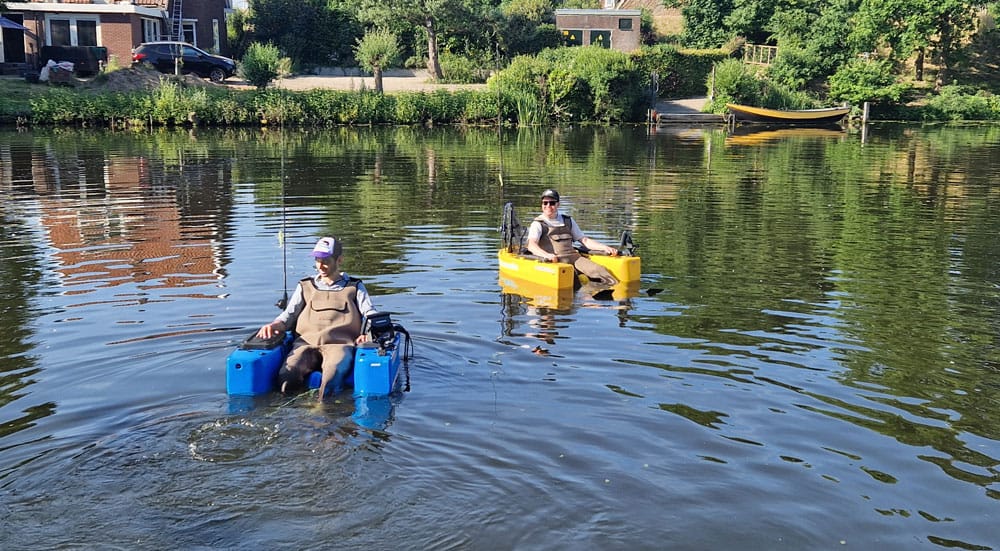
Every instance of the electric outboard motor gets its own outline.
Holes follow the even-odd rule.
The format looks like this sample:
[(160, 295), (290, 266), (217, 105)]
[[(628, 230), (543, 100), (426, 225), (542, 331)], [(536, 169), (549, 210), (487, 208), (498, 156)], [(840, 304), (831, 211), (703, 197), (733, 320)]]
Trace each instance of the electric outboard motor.
[(504, 204), (500, 230), (504, 247), (510, 253), (518, 254), (522, 252), (524, 238), (527, 231), (518, 221), (511, 201)]
[(635, 256), (634, 252), (637, 248), (633, 242), (631, 234), (629, 230), (624, 230), (622, 233), (619, 250), (623, 256)]
[(385, 351), (392, 347), (395, 339), (395, 327), (388, 312), (375, 312), (365, 317), (363, 329), (363, 334), (367, 334), (371, 342), (376, 344), (379, 349), (380, 355), (384, 355)]

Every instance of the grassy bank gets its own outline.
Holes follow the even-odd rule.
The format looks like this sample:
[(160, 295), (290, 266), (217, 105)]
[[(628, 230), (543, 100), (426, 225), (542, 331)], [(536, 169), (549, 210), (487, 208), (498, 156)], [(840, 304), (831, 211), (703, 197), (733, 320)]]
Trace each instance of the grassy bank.
[(362, 124), (421, 124), (444, 123), (478, 124), (496, 121), (503, 108), (498, 102), (498, 97), (481, 91), (462, 91), (410, 92), (380, 95), (370, 91), (313, 90), (301, 92), (272, 89), (261, 91), (192, 84), (185, 80), (162, 76), (154, 87), (146, 89), (121, 90), (90, 86), (76, 88), (27, 83), (17, 80), (0, 80), (0, 118), (5, 124), (99, 126), (117, 128), (186, 125), (215, 126), (255, 126), (281, 124), (305, 126), (320, 126)]
[[(574, 103), (552, 99), (552, 89), (540, 90), (518, 84), (517, 75), (508, 74), (489, 90), (378, 93), (365, 89), (352, 91), (319, 89), (304, 91), (239, 89), (210, 85), (196, 79), (170, 77), (156, 73), (144, 75), (145, 87), (133, 88), (109, 86), (100, 80), (76, 87), (30, 84), (21, 79), (0, 79), (0, 126), (85, 126), (121, 129), (172, 126), (258, 127), (280, 125), (311, 127), (384, 124), (400, 125), (441, 124), (488, 125), (498, 124), (527, 125), (567, 122), (617, 122), (642, 121), (627, 104), (615, 103), (617, 95), (605, 93), (603, 103), (597, 94), (571, 94)], [(954, 86), (920, 103), (880, 105), (872, 111), (874, 119), (922, 121), (1000, 120), (1000, 104), (996, 97)]]

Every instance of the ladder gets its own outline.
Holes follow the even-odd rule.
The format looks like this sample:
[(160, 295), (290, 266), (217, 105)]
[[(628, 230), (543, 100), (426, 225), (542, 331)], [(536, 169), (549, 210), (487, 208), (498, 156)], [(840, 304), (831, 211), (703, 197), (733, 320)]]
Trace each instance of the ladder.
[(172, 0), (171, 25), (171, 38), (180, 41), (184, 41), (182, 20), (183, 22), (183, 0)]

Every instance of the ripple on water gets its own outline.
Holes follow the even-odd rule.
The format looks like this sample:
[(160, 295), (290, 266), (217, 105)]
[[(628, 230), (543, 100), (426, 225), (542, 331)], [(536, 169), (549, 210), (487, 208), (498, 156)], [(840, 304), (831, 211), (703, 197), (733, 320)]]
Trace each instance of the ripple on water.
[(279, 427), (273, 424), (263, 423), (247, 418), (235, 417), (207, 422), (193, 430), (189, 436), (188, 448), (192, 458), (200, 461), (215, 462), (233, 462), (255, 457), (263, 453), (279, 438)]

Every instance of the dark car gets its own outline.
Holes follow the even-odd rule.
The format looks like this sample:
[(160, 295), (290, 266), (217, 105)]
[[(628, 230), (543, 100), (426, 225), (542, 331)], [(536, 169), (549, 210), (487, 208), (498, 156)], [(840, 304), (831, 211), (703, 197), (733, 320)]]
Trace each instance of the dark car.
[(133, 64), (148, 63), (161, 72), (169, 74), (175, 74), (175, 61), (181, 59), (180, 73), (193, 73), (203, 78), (208, 78), (218, 83), (235, 74), (237, 65), (234, 60), (221, 56), (210, 54), (190, 44), (174, 41), (161, 41), (141, 44), (133, 50), (132, 55)]

